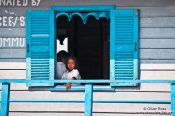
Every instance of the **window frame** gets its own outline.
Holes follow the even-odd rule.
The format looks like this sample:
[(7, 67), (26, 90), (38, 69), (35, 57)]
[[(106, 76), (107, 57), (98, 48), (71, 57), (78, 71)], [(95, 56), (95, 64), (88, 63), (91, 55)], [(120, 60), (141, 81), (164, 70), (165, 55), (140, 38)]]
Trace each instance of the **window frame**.
[[(55, 14), (55, 12), (59, 11), (62, 12), (80, 12), (87, 11), (92, 12), (90, 11), (95, 12), (93, 11), (101, 12), (99, 11), (104, 12), (109, 12), (110, 15), (110, 12), (110, 11), (116, 9), (116, 6), (111, 6), (111, 5), (109, 6), (70, 6), (72, 7), (68, 6), (55, 6), (51, 7), (51, 11), (52, 13), (50, 14)], [(115, 88), (109, 85), (95, 85), (94, 88), (94, 90), (99, 91), (103, 90), (104, 91), (115, 91)], [(60, 86), (50, 87), (49, 90), (53, 91), (57, 90), (55, 91), (62, 91), (66, 90), (66, 88), (62, 86), (58, 85)], [(84, 90), (84, 87), (82, 86), (78, 86), (76, 87), (71, 87), (73, 88), (69, 90), (71, 91), (80, 91)], [(56, 30), (55, 26), (52, 27), (52, 33), (53, 31), (52, 35), (55, 40), (55, 44), (54, 45), (56, 48), (56, 33), (55, 35)], [(51, 21), (51, 25), (56, 25), (55, 24), (56, 20), (56, 16), (54, 15), (54, 18), (53, 16), (51, 17), (53, 21), (52, 23)], [(56, 65), (55, 64), (55, 69), (57, 69)], [(57, 62), (55, 59), (55, 63)], [(109, 76), (109, 80), (111, 79)], [(109, 15), (109, 20), (110, 18), (110, 17)], [(55, 55), (56, 57), (56, 54)], [(56, 71), (55, 72), (56, 74)]]
[[(52, 20), (51, 25), (55, 25), (56, 20), (56, 16), (54, 15), (56, 11), (65, 12), (80, 12), (87, 11), (91, 12), (90, 11), (94, 12), (95, 11), (100, 12), (100, 11), (104, 12), (108, 12), (111, 13), (112, 10), (116, 10), (116, 6), (70, 6), (72, 7), (68, 6), (53, 6), (52, 8), (51, 6), (51, 11), (53, 15), (52, 17), (51, 17), (53, 21)], [(94, 91), (95, 90), (99, 91), (98, 90), (102, 91), (100, 90), (109, 91), (115, 91), (116, 86), (106, 85), (100, 86), (102, 85), (95, 85), (94, 87)], [(66, 88), (62, 86), (58, 85), (60, 86), (50, 87), (49, 91), (50, 90), (53, 91), (57, 90), (55, 91), (62, 91), (66, 90)], [(56, 26), (52, 26), (52, 32), (54, 32), (50, 35), (53, 36), (53, 37), (55, 41), (55, 48), (56, 46), (56, 39), (55, 39), (56, 33), (55, 35), (56, 30)], [(114, 65), (111, 65), (111, 58), (110, 59), (110, 64), (109, 68), (110, 68), (109, 76), (110, 74), (109, 80), (114, 80), (113, 76), (112, 78), (111, 76), (114, 71), (111, 71), (111, 69), (115, 69), (110, 66), (112, 66)], [(73, 88), (69, 90), (71, 91), (80, 91), (85, 89), (81, 86), (79, 87), (71, 87)], [(115, 28), (112, 26), (111, 25), (111, 21), (110, 22), (110, 29), (111, 31), (111, 28)], [(110, 14), (109, 19), (111, 20), (111, 16)], [(110, 36), (111, 36), (112, 32), (110, 31)], [(57, 69), (56, 65), (55, 64), (55, 69)], [(112, 46), (110, 44), (110, 50)], [(111, 52), (110, 54), (110, 58), (111, 56)], [(54, 49), (56, 50), (58, 48)], [(57, 62), (56, 59), (55, 62)], [(56, 58), (56, 53), (55, 56)], [(126, 87), (128, 86), (123, 86)], [(111, 37), (110, 38), (111, 41)], [(56, 74), (56, 71), (55, 72)]]

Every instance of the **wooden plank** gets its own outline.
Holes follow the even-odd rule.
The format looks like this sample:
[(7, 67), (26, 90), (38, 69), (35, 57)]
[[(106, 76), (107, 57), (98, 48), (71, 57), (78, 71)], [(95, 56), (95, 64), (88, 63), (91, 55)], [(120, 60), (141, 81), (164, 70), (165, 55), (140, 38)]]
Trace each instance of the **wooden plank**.
[(175, 72), (175, 64), (140, 64), (140, 70), (144, 70), (144, 71), (148, 70), (150, 71), (153, 70), (151, 71), (157, 70), (166, 71), (170, 71), (174, 70)]
[(120, 7), (117, 8), (121, 9), (130, 9), (135, 8), (140, 10), (140, 17), (148, 17), (146, 18), (151, 17), (174, 17), (175, 15), (174, 10), (175, 12), (175, 7), (171, 5), (170, 6), (164, 7), (153, 7), (155, 6), (151, 7), (137, 6), (130, 7), (128, 6), (124, 7), (126, 6)]
[(26, 29), (24, 28), (0, 28), (0, 37), (25, 37), (26, 31)]
[(19, 59), (24, 58), (25, 58), (26, 52), (26, 50), (24, 49), (0, 49), (0, 57), (1, 59), (12, 58), (12, 59), (19, 58), (17, 59), (21, 58)]
[(145, 80), (152, 79), (157, 80), (161, 79), (162, 80), (174, 80), (175, 71), (157, 71), (154, 70), (150, 71), (141, 71), (141, 75), (140, 73), (141, 77), (140, 79)]
[(141, 18), (140, 21), (140, 27), (144, 28), (142, 27), (149, 27), (147, 28), (154, 27), (161, 27), (159, 28), (168, 27), (175, 27), (175, 17), (151, 17), (147, 18)]
[(175, 33), (175, 28), (140, 28), (140, 38), (157, 38), (161, 39), (168, 38), (173, 38), (174, 40), (175, 35), (174, 31)]
[[(44, 116), (42, 115), (47, 116), (51, 116), (56, 114), (53, 112), (46, 112), (48, 113), (44, 112), (35, 112), (36, 111), (29, 113), (31, 112), (22, 112), (18, 111), (20, 112), (10, 112), (10, 116), (21, 116), (19, 115), (26, 116), (33, 116), (34, 112), (35, 114), (35, 115), (40, 116)], [(125, 113), (117, 112), (109, 113), (105, 112), (107, 113), (103, 112), (96, 112), (95, 111), (94, 116), (117, 116), (115, 115), (120, 116), (126, 116), (126, 113), (127, 113), (127, 116), (133, 116), (133, 113), (128, 112)], [(82, 113), (80, 112), (74, 112), (66, 111), (68, 112), (63, 112), (59, 111), (61, 112), (56, 112), (59, 113), (59, 116), (71, 116), (69, 115), (74, 116), (84, 116), (83, 111)], [(134, 114), (134, 116), (140, 116), (143, 114), (136, 113), (138, 114)], [(152, 115), (150, 114), (144, 114), (144, 116), (150, 116)], [(153, 115), (151, 116), (160, 116), (160, 114), (155, 114)]]
[(0, 59), (0, 62), (25, 62), (27, 60), (24, 58), (7, 58), (3, 59), (4, 58)]
[[(80, 112), (76, 111), (66, 111), (68, 112), (62, 111), (58, 111), (54, 112), (50, 111), (44, 111), (38, 112), (36, 111), (30, 112), (16, 111), (18, 112), (14, 111), (15, 112), (11, 111), (9, 112), (10, 116), (34, 116), (32, 115), (40, 116), (44, 116), (42, 115), (47, 116), (51, 116), (59, 114), (59, 116), (84, 116), (84, 113), (79, 111)], [(97, 115), (101, 116), (103, 113), (97, 113)], [(116, 116), (114, 115), (108, 115), (111, 116)], [(131, 116), (129, 113), (128, 116)], [(151, 116), (149, 115), (144, 115), (147, 116)]]
[(165, 49), (163, 48), (168, 49), (166, 48), (170, 49), (168, 48), (175, 49), (175, 39), (140, 39), (140, 48), (143, 49), (144, 48), (145, 49), (150, 48), (148, 49), (152, 48), (156, 48)]
[[(165, 91), (164, 92), (158, 91), (160, 92), (153, 91), (149, 91), (129, 90), (123, 90), (125, 89), (115, 92), (94, 92), (94, 100), (129, 100), (164, 100), (170, 100), (170, 93)], [(37, 100), (51, 100), (49, 99), (56, 100), (83, 100), (83, 98), (84, 92), (59, 92), (41, 91), (11, 91), (11, 100), (32, 100), (30, 99)], [(130, 93), (130, 96), (128, 96), (127, 95)], [(152, 94), (151, 96), (149, 95)], [(71, 94), (71, 98), (70, 96)], [(126, 95), (127, 97), (125, 97)], [(140, 97), (141, 96), (143, 97)]]
[(21, 70), (21, 69), (25, 70), (26, 68), (26, 62), (0, 62), (0, 70), (3, 69), (3, 70), (6, 69), (10, 69), (8, 70), (12, 69)]
[[(19, 111), (30, 112), (57, 112), (57, 113), (61, 111), (64, 112), (79, 111), (83, 112), (83, 104), (81, 103), (53, 103), (32, 103), (11, 103), (11, 106), (10, 111), (14, 111), (19, 112)], [(132, 103), (134, 104), (128, 103), (130, 104), (114, 103), (94, 103), (94, 112), (102, 112), (102, 110), (102, 109), (106, 109), (103, 112), (111, 112), (109, 113), (115, 112), (119, 112), (128, 113), (126, 112), (134, 113), (138, 111), (139, 112), (144, 112), (144, 107), (150, 107), (155, 108), (162, 107), (166, 109), (165, 113), (166, 112), (170, 111), (170, 105), (164, 104), (140, 104)], [(125, 97), (129, 95), (124, 96)], [(150, 112), (152, 111), (147, 111)]]
[(155, 64), (161, 64), (159, 63), (166, 64), (171, 64), (175, 63), (175, 60), (170, 59), (172, 60), (168, 59), (161, 59), (163, 60), (159, 59), (142, 59), (141, 58), (140, 63)]
[(26, 71), (24, 70), (0, 70), (0, 79), (26, 79)]
[(153, 59), (162, 60), (160, 59), (164, 60), (163, 59), (167, 60), (165, 59), (170, 60), (168, 59), (173, 60), (175, 59), (175, 49), (140, 49), (140, 59), (145, 59), (143, 60), (148, 59), (149, 60)]
[(172, 6), (173, 3), (174, 5), (174, 1), (170, 0), (165, 1), (161, 0), (152, 0), (148, 2), (149, 1), (143, 0), (140, 1), (136, 0), (131, 0), (133, 1), (127, 0), (117, 0), (116, 2), (116, 6), (120, 7), (123, 6), (131, 6), (132, 8), (132, 6), (136, 7), (137, 6), (148, 7), (152, 7), (153, 6), (154, 7), (165, 6), (163, 7), (168, 6)]

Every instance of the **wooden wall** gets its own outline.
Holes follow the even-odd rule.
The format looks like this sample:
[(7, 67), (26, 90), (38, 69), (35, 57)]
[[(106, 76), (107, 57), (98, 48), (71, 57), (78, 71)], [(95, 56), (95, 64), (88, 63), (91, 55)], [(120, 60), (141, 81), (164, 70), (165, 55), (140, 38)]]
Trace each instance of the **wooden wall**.
[[(138, 8), (140, 11), (140, 61), (141, 79), (175, 79), (175, 23), (175, 1), (173, 0), (122, 0), (75, 0), (32, 0), (22, 6), (18, 3), (22, 3), (23, 0), (15, 0), (20, 2), (13, 5), (9, 4), (4, 6), (3, 1), (9, 1), (7, 0), (0, 0), (0, 79), (25, 79), (25, 11), (28, 9), (48, 9), (52, 6), (73, 5), (115, 5), (119, 8)], [(70, 105), (71, 104), (49, 103), (37, 103), (33, 104), (29, 103), (11, 103), (10, 110), (10, 116), (22, 116), (20, 115), (30, 116), (37, 115), (35, 116), (47, 115), (45, 116), (58, 115), (66, 116), (68, 115), (79, 116), (83, 115), (83, 104), (79, 103)], [(120, 89), (116, 92), (96, 92), (94, 96), (96, 100), (97, 99), (144, 99), (151, 100), (155, 99), (160, 100), (170, 100), (170, 95), (169, 91), (170, 89), (168, 85), (158, 84), (155, 85), (151, 84), (143, 84), (138, 88), (130, 88)], [(145, 107), (157, 108), (159, 107), (166, 108), (165, 112), (170, 112), (170, 105), (152, 104), (94, 104), (95, 116), (117, 116), (115, 115), (124, 116), (129, 116), (134, 115), (141, 116), (144, 114), (133, 114), (136, 112), (150, 112), (153, 110), (144, 110)], [(11, 99), (72, 99), (79, 99), (83, 98), (83, 93), (79, 92), (61, 92), (39, 91), (33, 91), (27, 92), (28, 88), (24, 85), (15, 85), (13, 84), (11, 88), (13, 90), (11, 93)], [(157, 116), (159, 115), (148, 114), (144, 116)], [(165, 110), (157, 110), (161, 112)], [(103, 113), (105, 112), (111, 112), (109, 113)]]

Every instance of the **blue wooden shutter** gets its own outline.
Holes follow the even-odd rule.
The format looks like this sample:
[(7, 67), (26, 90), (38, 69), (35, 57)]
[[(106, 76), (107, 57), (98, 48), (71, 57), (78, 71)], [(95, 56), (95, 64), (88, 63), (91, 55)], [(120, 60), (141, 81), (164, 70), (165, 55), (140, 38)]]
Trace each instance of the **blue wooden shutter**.
[[(40, 11), (36, 11), (32, 10), (34, 11), (27, 11), (26, 14), (26, 75), (28, 80), (53, 80), (54, 78), (54, 61), (55, 57), (54, 42), (53, 32), (54, 27), (53, 18), (54, 20), (53, 13), (50, 11), (45, 11), (47, 10)], [(44, 83), (30, 83), (32, 84), (28, 84), (28, 86), (51, 86), (54, 84)]]
[[(138, 33), (139, 35), (138, 28), (138, 14), (137, 10), (133, 9), (128, 10), (124, 9), (118, 9), (116, 10), (111, 10), (110, 15), (111, 22), (110, 25), (110, 79), (113, 80), (135, 80), (139, 78), (139, 60), (138, 62), (139, 57), (138, 52), (139, 54), (138, 43)], [(137, 84), (131, 83), (129, 83), (123, 84), (122, 83), (119, 85), (124, 86), (133, 86)], [(116, 84), (111, 84), (111, 86), (116, 86)]]

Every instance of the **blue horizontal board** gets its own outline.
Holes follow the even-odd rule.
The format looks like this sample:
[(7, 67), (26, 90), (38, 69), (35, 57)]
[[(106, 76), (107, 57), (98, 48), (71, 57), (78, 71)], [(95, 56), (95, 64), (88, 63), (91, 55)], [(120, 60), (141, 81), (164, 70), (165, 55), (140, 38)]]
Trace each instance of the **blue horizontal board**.
[[(115, 88), (111, 88), (111, 86), (95, 86), (94, 84), (93, 89), (95, 91), (115, 91)], [(66, 91), (66, 87), (62, 85), (59, 85), (55, 87), (50, 87), (49, 90), (54, 91)], [(83, 86), (72, 86), (69, 91), (84, 91), (85, 89), (85, 87)]]
[(10, 80), (6, 79), (2, 79), (1, 78), (0, 83), (156, 83), (154, 84), (158, 83), (156, 84), (165, 83), (165, 84), (168, 83), (166, 84), (171, 83), (175, 83), (175, 80), (22, 80), (8, 79)]

